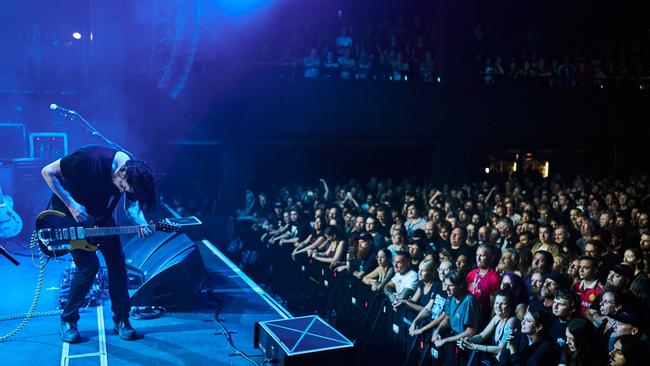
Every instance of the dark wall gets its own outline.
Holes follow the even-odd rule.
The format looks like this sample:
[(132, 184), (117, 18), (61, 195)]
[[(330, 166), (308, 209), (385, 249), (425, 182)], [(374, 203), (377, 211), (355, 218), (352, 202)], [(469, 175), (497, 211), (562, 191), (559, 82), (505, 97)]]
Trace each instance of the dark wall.
[(509, 152), (533, 152), (550, 160), (552, 173), (618, 176), (646, 171), (649, 161), (644, 144), (650, 134), (643, 112), (650, 95), (631, 90), (559, 89), (532, 85), (453, 88), (443, 84), (394, 83), (388, 82), (360, 82), (336, 80), (301, 80), (263, 77), (239, 86), (238, 91), (225, 99), (214, 101), (214, 110), (207, 114), (200, 129), (201, 136), (219, 141), (220, 157), (206, 157), (218, 172), (222, 198), (234, 205), (245, 188), (296, 181), (307, 183), (320, 176), (333, 179), (376, 176), (418, 176), (442, 183), (460, 183), (479, 176), (491, 154)]

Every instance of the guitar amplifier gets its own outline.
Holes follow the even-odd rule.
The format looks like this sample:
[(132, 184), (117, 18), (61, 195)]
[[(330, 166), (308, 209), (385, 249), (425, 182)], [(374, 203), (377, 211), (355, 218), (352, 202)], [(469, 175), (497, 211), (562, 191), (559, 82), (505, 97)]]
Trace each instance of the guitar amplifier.
[(269, 364), (290, 366), (301, 365), (324, 365), (351, 364), (355, 361), (354, 347), (353, 343), (317, 315), (260, 322), (255, 323), (254, 344), (255, 348), (261, 349)]
[(21, 123), (8, 123), (0, 123), (0, 160), (10, 160), (16, 158), (21, 158), (26, 157), (26, 138), (25, 125)]

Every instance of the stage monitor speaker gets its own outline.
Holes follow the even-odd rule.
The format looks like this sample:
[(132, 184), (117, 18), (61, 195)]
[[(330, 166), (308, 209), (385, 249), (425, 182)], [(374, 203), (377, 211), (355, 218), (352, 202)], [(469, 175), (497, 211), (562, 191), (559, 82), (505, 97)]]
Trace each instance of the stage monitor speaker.
[(144, 278), (144, 283), (131, 293), (131, 301), (133, 306), (160, 306), (172, 308), (176, 311), (191, 310), (195, 296), (199, 291), (206, 276), (206, 272), (202, 258), (195, 243), (185, 235), (181, 234), (156, 246), (154, 251), (143, 251), (144, 255), (138, 259), (139, 266), (135, 267)]
[[(156, 231), (149, 238), (142, 238), (136, 235), (125, 241), (123, 239), (123, 248), (125, 255), (127, 264), (136, 268), (140, 269), (146, 261), (150, 258), (166, 243), (174, 238), (180, 235), (176, 233), (168, 233), (160, 231)], [(182, 241), (186, 241), (186, 237), (180, 240)]]
[(260, 349), (266, 358), (274, 364), (283, 366), (322, 365), (335, 364), (355, 359), (355, 353), (354, 344), (334, 328), (318, 316), (311, 315), (301, 317), (258, 322), (255, 323), (254, 334), (254, 347)]

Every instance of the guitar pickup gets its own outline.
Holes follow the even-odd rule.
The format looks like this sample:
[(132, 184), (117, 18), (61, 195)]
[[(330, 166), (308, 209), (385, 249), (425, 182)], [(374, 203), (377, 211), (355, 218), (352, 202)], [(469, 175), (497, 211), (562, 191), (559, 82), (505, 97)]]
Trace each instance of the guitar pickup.
[(79, 227), (78, 229), (77, 227), (77, 236), (79, 240), (81, 240), (85, 239), (85, 229), (83, 227)]
[(77, 230), (73, 227), (69, 229), (70, 235), (70, 240), (76, 240), (77, 238), (76, 231)]
[(69, 229), (65, 228), (63, 230), (62, 228), (63, 239), (65, 240), (69, 239), (70, 235), (69, 234)]

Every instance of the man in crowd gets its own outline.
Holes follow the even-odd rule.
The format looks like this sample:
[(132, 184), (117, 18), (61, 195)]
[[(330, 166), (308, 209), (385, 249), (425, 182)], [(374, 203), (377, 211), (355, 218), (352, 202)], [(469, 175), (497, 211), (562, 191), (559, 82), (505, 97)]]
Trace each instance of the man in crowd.
[(580, 281), (574, 285), (573, 289), (579, 297), (580, 301), (580, 313), (584, 316), (590, 306), (596, 299), (602, 290), (602, 284), (598, 281), (596, 272), (597, 262), (593, 257), (581, 256), (579, 259), (579, 275)]
[(392, 302), (410, 298), (414, 293), (417, 287), (418, 279), (417, 273), (411, 269), (411, 259), (407, 251), (398, 251), (394, 260), (394, 270), (395, 274), (391, 280), (386, 284), (385, 289), (386, 294)]
[(476, 252), (476, 259), (477, 267), (468, 273), (466, 278), (469, 292), (476, 298), (479, 304), (481, 312), (481, 318), (483, 322), (489, 321), (495, 294), (500, 288), (501, 278), (493, 267), (494, 256), (489, 246), (485, 245), (480, 245)]

